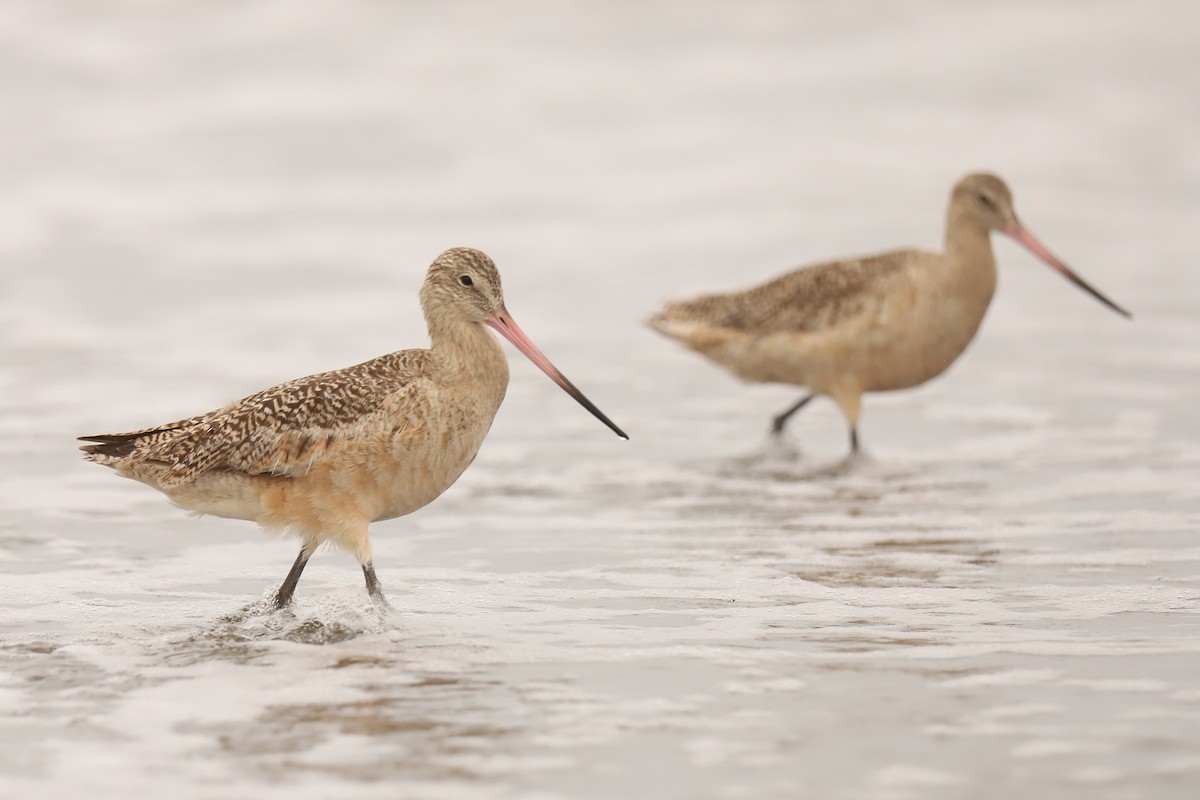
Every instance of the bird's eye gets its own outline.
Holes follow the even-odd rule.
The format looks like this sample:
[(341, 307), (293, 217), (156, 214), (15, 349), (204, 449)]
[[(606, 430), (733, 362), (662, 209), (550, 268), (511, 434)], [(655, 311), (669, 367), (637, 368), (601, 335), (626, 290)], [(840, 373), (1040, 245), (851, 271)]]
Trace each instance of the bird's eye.
[(468, 275), (463, 275), (459, 277), (459, 282), (464, 286), (472, 286), (473, 282), (472, 278)]
[(985, 206), (992, 209), (996, 207), (992, 199), (985, 194), (979, 193), (976, 198)]

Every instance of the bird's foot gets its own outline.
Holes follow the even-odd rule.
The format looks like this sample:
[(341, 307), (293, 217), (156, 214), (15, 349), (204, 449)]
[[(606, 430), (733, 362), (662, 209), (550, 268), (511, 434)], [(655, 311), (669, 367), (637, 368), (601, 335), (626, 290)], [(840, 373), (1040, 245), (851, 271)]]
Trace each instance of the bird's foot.
[(384, 616), (396, 613), (396, 609), (381, 591), (380, 593), (370, 595), (370, 599), (377, 610)]
[(237, 624), (254, 617), (269, 616), (290, 605), (290, 599), (283, 605), (278, 605), (278, 592), (270, 592), (259, 599), (243, 607), (220, 618), (221, 622)]
[(367, 562), (362, 566), (368, 593), (375, 606), (383, 616), (396, 612), (387, 599), (371, 562)]
[(801, 448), (792, 440), (786, 436), (773, 436), (767, 442), (765, 447), (761, 454), (761, 460), (766, 463), (779, 462), (785, 462), (790, 463), (799, 460), (802, 454)]

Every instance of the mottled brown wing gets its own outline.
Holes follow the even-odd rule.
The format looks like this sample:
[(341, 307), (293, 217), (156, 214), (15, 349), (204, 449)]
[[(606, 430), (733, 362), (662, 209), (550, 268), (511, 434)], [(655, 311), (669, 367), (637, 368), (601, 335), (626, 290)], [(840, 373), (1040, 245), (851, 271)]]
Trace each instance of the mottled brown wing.
[(801, 268), (757, 287), (738, 293), (708, 296), (670, 305), (665, 316), (702, 322), (708, 327), (738, 331), (754, 336), (763, 336), (779, 332), (803, 332), (821, 330), (868, 310), (890, 281), (901, 278), (905, 264), (915, 251), (903, 250), (857, 259), (823, 263)]
[(261, 391), (208, 414), (177, 423), (147, 430), (130, 442), (127, 434), (88, 438), (102, 443), (95, 448), (122, 447), (131, 460), (164, 464), (168, 471), (159, 481), (162, 486), (178, 485), (212, 469), (227, 469), (251, 474), (302, 475), (323, 453), (339, 441), (366, 430), (378, 431), (394, 413), (401, 418), (399, 424), (410, 424), (404, 407), (419, 402), (421, 365), (428, 356), (428, 350), (399, 351), (346, 369), (305, 377)]
[(182, 429), (186, 428), (204, 419), (206, 415), (201, 416), (144, 429), (123, 433), (82, 436), (77, 440), (93, 443), (81, 447), (89, 459), (103, 463), (128, 457), (139, 447), (147, 447), (157, 442), (172, 438)]

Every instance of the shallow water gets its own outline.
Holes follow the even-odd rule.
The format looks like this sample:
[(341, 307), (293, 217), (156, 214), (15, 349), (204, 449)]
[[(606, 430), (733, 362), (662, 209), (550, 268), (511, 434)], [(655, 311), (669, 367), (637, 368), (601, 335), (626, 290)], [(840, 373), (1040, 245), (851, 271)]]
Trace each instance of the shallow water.
[[(66, 2), (9, 5), (0, 15), (0, 319), (0, 794), (25, 797), (690, 798), (1194, 797), (1200, 790), (1200, 296), (1192, 232), (1200, 207), (1200, 76), (1192, 3), (1041, 2), (988, 9), (934, 1), (798, 10), (795, 4), (405, 4), (97, 6)], [(188, 518), (151, 491), (77, 459), (73, 435), (142, 426), (211, 408), (268, 384), (424, 342), (415, 296), (425, 266), (442, 248), (480, 246), (500, 263), (512, 314), (559, 366), (633, 438), (621, 443), (515, 354), (510, 394), (475, 465), (440, 501), (410, 517), (374, 526), (376, 566), (397, 612), (382, 615), (368, 601), (352, 558), (323, 552), (309, 565), (292, 611), (264, 614), (260, 603), (287, 571), (296, 547), (237, 522)], [(824, 400), (798, 415), (784, 446), (766, 442), (767, 419), (798, 396), (788, 387), (745, 387), (637, 324), (663, 299), (746, 284), (803, 261), (938, 240), (945, 192), (958, 175), (983, 166), (1009, 179), (1025, 223), (1136, 318), (1122, 321), (1005, 241), (996, 243), (1003, 284), (978, 340), (947, 376), (917, 391), (866, 399), (863, 460), (846, 460), (844, 425)]]

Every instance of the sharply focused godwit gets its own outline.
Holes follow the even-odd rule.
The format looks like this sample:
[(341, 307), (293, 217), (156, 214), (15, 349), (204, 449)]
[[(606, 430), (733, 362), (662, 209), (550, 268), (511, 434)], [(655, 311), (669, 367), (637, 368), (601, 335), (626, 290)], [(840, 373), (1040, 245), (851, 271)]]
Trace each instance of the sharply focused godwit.
[(656, 330), (680, 341), (746, 381), (783, 383), (805, 387), (809, 393), (773, 419), (772, 433), (781, 434), (788, 419), (816, 396), (830, 396), (848, 421), (852, 451), (858, 451), (857, 429), (863, 393), (909, 388), (924, 383), (945, 371), (972, 341), (996, 289), (996, 267), (989, 233), (1004, 232), (1105, 305), (1128, 318), (1130, 314), (1084, 281), (1048, 250), (1017, 220), (1009, 188), (999, 177), (983, 173), (967, 175), (954, 186), (949, 200), (943, 253), (904, 249), (863, 258), (828, 262), (805, 267), (748, 290), (669, 304), (647, 323)]
[(278, 609), (290, 603), (303, 569), (317, 547), (326, 541), (353, 553), (361, 564), (370, 597), (383, 606), (387, 605), (373, 566), (368, 524), (408, 514), (428, 504), (453, 484), (475, 457), (505, 395), (509, 374), (504, 351), (485, 325), (499, 332), (577, 401), (622, 438), (629, 438), (565, 378), (525, 335), (506, 311), (498, 270), (484, 253), (466, 247), (444, 251), (430, 266), (419, 296), (431, 339), (431, 348), (402, 350), (351, 367), (295, 380), (260, 392), (203, 415), (134, 432), (81, 437), (86, 458), (161, 491), (178, 506), (196, 513), (256, 521), (267, 530), (290, 533), (303, 541), (299, 555), (274, 597)]

